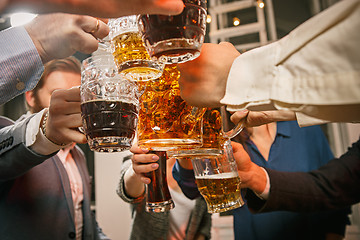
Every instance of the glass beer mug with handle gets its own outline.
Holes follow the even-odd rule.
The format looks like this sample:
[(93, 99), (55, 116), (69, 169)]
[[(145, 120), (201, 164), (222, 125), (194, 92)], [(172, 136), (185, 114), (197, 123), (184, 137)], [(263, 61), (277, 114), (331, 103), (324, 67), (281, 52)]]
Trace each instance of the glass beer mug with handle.
[(190, 149), (202, 147), (202, 116), (206, 109), (194, 107), (187, 104), (180, 96), (180, 91), (178, 83), (178, 78), (180, 77), (180, 73), (175, 65), (166, 65), (163, 74), (159, 79), (150, 81), (145, 83), (140, 83), (143, 94), (140, 99), (139, 121), (137, 130), (138, 136), (138, 146), (157, 151), (166, 151), (172, 149)]
[(191, 161), (192, 163), (196, 181), (199, 190), (208, 204), (208, 213), (224, 212), (234, 208), (241, 207), (244, 203), (241, 196), (240, 185), (240, 179), (238, 175), (237, 168), (232, 152), (232, 148), (230, 143), (230, 139), (236, 136), (243, 128), (243, 122), (238, 123), (234, 128), (225, 133), (223, 124), (227, 115), (225, 107), (219, 108), (208, 108), (203, 116), (203, 144), (201, 148), (188, 150), (169, 150), (168, 155), (175, 158), (180, 161)]
[(207, 12), (206, 10), (207, 0), (183, 0), (184, 4), (184, 9), (182, 13), (174, 16), (164, 15), (140, 15), (139, 22), (140, 31), (144, 42), (151, 58), (168, 64), (172, 64), (184, 62), (192, 60), (196, 58), (200, 55), (200, 49), (203, 43), (206, 30), (206, 24)]
[(136, 128), (138, 119), (139, 101), (140, 93), (135, 83), (128, 81), (118, 74), (113, 58), (111, 54), (102, 54), (95, 56), (89, 57), (82, 62), (82, 71), (80, 93), (81, 91), (81, 113), (83, 125), (83, 130), (87, 138), (88, 143), (91, 150), (101, 152), (115, 152), (130, 149), (136, 133)]
[(108, 25), (110, 29), (109, 36), (109, 40), (102, 40), (99, 47), (112, 53), (119, 72), (122, 75), (126, 78), (133, 81), (146, 81), (158, 78), (162, 75), (164, 64), (157, 61), (151, 60), (149, 55), (146, 49), (140, 34), (138, 24), (138, 15), (131, 15), (109, 20)]
[(177, 69), (176, 65), (166, 65), (163, 75), (159, 79), (146, 82), (138, 82), (140, 89), (143, 93), (140, 99), (139, 121), (137, 129), (138, 145), (143, 148), (148, 148), (159, 157), (159, 169), (150, 173), (151, 182), (147, 187), (146, 211), (151, 212), (161, 212), (168, 211), (174, 207), (168, 188), (166, 178), (166, 170), (167, 150), (172, 149), (190, 149), (202, 146), (202, 116), (206, 109), (198, 108), (187, 105), (184, 100), (181, 99), (178, 81), (180, 73)]
[(191, 157), (196, 183), (199, 191), (206, 201), (209, 213), (216, 213), (223, 212), (243, 206), (244, 202), (241, 195), (241, 189), (240, 187), (241, 181), (238, 174), (236, 162), (233, 156), (230, 140), (223, 145), (223, 154), (217, 155), (195, 155)]

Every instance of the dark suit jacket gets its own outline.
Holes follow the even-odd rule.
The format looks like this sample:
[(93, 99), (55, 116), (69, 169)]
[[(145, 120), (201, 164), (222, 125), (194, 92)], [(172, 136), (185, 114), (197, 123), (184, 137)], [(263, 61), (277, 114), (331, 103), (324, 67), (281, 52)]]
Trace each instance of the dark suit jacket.
[(266, 202), (261, 200), (251, 191), (246, 192), (249, 208), (256, 212), (264, 212), (274, 210), (305, 211), (317, 211), (342, 208), (360, 202), (360, 140), (357, 140), (347, 152), (338, 159), (335, 159), (317, 170), (306, 173), (299, 172), (295, 173), (281, 172), (274, 170), (266, 169), (269, 175), (270, 181), (270, 193), (269, 198)]
[[(5, 240), (56, 240), (75, 239), (74, 211), (69, 180), (65, 169), (61, 161), (56, 155), (50, 156), (44, 156), (36, 154), (24, 145), (26, 123), (31, 119), (31, 115), (11, 126), (0, 129), (0, 239)], [(83, 216), (84, 222), (83, 235), (83, 239), (98, 239), (96, 224), (95, 220), (90, 210), (90, 198), (91, 184), (85, 158), (80, 148), (75, 147), (71, 152), (81, 175), (83, 182), (84, 197), (83, 204)]]

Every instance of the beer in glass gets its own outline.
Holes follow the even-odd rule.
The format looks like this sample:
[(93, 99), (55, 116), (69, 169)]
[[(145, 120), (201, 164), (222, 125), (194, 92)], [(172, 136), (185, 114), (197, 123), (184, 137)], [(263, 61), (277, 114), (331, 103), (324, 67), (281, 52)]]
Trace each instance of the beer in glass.
[(188, 105), (180, 96), (180, 91), (178, 83), (178, 78), (180, 77), (180, 73), (177, 69), (176, 65), (165, 65), (164, 73), (159, 79), (138, 83), (143, 94), (140, 99), (139, 121), (137, 130), (138, 136), (138, 146), (148, 148), (158, 151), (163, 151), (171, 149), (191, 149), (201, 147), (202, 143), (202, 116), (205, 111), (205, 108), (199, 108)]
[(118, 74), (112, 57), (109, 53), (108, 55), (96, 56), (91, 57), (83, 61), (82, 68), (82, 81), (80, 89), (81, 93), (81, 112), (84, 132), (87, 138), (88, 143), (91, 150), (101, 152), (115, 152), (130, 149), (136, 132), (138, 116), (139, 104), (138, 99), (140, 95), (137, 88), (136, 84), (125, 79)]
[(206, 30), (206, 24), (207, 12), (206, 10), (207, 0), (183, 0), (185, 6), (183, 11), (181, 14), (173, 16), (167, 15), (140, 15), (139, 22), (140, 30), (143, 40), (151, 58), (170, 64), (185, 62), (197, 58), (200, 54), (200, 48), (203, 43)]
[(168, 211), (175, 206), (170, 194), (167, 182), (167, 178), (166, 174), (167, 168), (166, 164), (167, 158), (166, 151), (149, 151), (149, 153), (155, 154), (160, 157), (157, 163), (159, 164), (159, 168), (154, 171), (144, 174), (151, 179), (151, 183), (147, 185), (146, 200), (146, 206), (145, 208), (147, 212), (163, 212)]
[(191, 159), (195, 176), (195, 180), (199, 191), (206, 201), (209, 213), (216, 213), (223, 212), (243, 206), (244, 202), (242, 198), (240, 186), (241, 182), (237, 170), (237, 166), (232, 151), (230, 140), (223, 145), (224, 150), (221, 155), (217, 150), (211, 149), (203, 150), (203, 155), (199, 154), (199, 153), (192, 156), (177, 156), (177, 160), (184, 160)]
[(109, 36), (111, 41), (111, 51), (114, 57), (115, 62), (118, 67), (118, 72), (127, 78), (127, 79), (135, 81), (147, 81), (151, 79), (156, 79), (162, 75), (163, 67), (163, 63), (151, 60), (149, 55), (145, 47), (138, 29), (138, 16), (134, 15), (114, 19), (110, 19), (108, 23), (110, 30)]

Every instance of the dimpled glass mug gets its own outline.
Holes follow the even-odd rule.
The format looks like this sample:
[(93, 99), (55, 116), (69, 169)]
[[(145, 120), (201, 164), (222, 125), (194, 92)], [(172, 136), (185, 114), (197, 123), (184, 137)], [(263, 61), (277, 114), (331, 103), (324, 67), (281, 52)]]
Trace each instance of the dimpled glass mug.
[(194, 107), (187, 104), (180, 96), (180, 91), (178, 83), (178, 78), (180, 77), (180, 73), (175, 65), (165, 65), (164, 73), (159, 79), (146, 82), (138, 83), (143, 94), (140, 99), (139, 121), (137, 130), (138, 136), (138, 145), (156, 151), (166, 151), (170, 149), (190, 149), (202, 147), (202, 116), (206, 109)]
[(169, 64), (179, 63), (189, 61), (197, 58), (200, 54), (200, 49), (203, 43), (206, 30), (206, 23), (207, 13), (206, 9), (207, 5), (207, 0), (183, 0), (185, 6), (183, 11), (181, 14), (173, 16), (165, 15), (140, 15), (139, 22), (140, 31), (147, 50), (151, 58)]
[(145, 47), (139, 31), (138, 22), (138, 15), (131, 15), (109, 20), (108, 25), (110, 29), (109, 36), (110, 42), (102, 41), (106, 44), (101, 46), (106, 46), (113, 55), (120, 74), (130, 80), (137, 81), (146, 81), (158, 78), (162, 75), (164, 64), (157, 61), (151, 60), (149, 55)]
[(138, 138), (138, 146), (150, 149), (152, 153), (160, 157), (157, 162), (160, 166), (157, 170), (150, 172), (147, 176), (151, 179), (151, 183), (147, 185), (146, 192), (146, 211), (151, 212), (164, 212), (174, 208), (174, 203), (171, 198), (168, 188), (166, 176), (167, 149), (190, 149), (202, 147), (202, 116), (205, 112), (205, 108), (198, 108), (187, 105), (180, 95), (178, 80), (180, 73), (177, 69), (176, 65), (165, 65), (164, 73), (159, 79), (146, 82), (138, 82), (142, 93), (140, 100), (139, 121), (137, 130)]
[(135, 136), (138, 117), (140, 93), (135, 83), (129, 81), (118, 74), (113, 58), (110, 54), (101, 54), (101, 55), (89, 57), (82, 62), (81, 93), (81, 112), (83, 124), (83, 130), (85, 133), (90, 149), (99, 152), (115, 152), (130, 149)]

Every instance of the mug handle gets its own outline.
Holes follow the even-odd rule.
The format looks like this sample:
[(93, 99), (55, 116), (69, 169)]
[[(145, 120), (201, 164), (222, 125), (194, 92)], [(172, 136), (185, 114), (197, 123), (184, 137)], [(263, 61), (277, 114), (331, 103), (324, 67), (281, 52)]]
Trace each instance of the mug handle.
[(102, 39), (98, 39), (100, 38), (96, 39), (98, 40), (98, 49), (100, 49), (106, 52), (112, 53), (111, 52), (111, 43), (108, 37), (108, 36)]
[[(239, 122), (235, 127), (228, 131), (223, 131), (223, 137), (229, 139), (233, 138), (239, 134), (243, 129), (245, 124), (245, 118)], [(220, 108), (222, 118), (224, 118), (226, 115), (227, 117), (225, 105)]]

